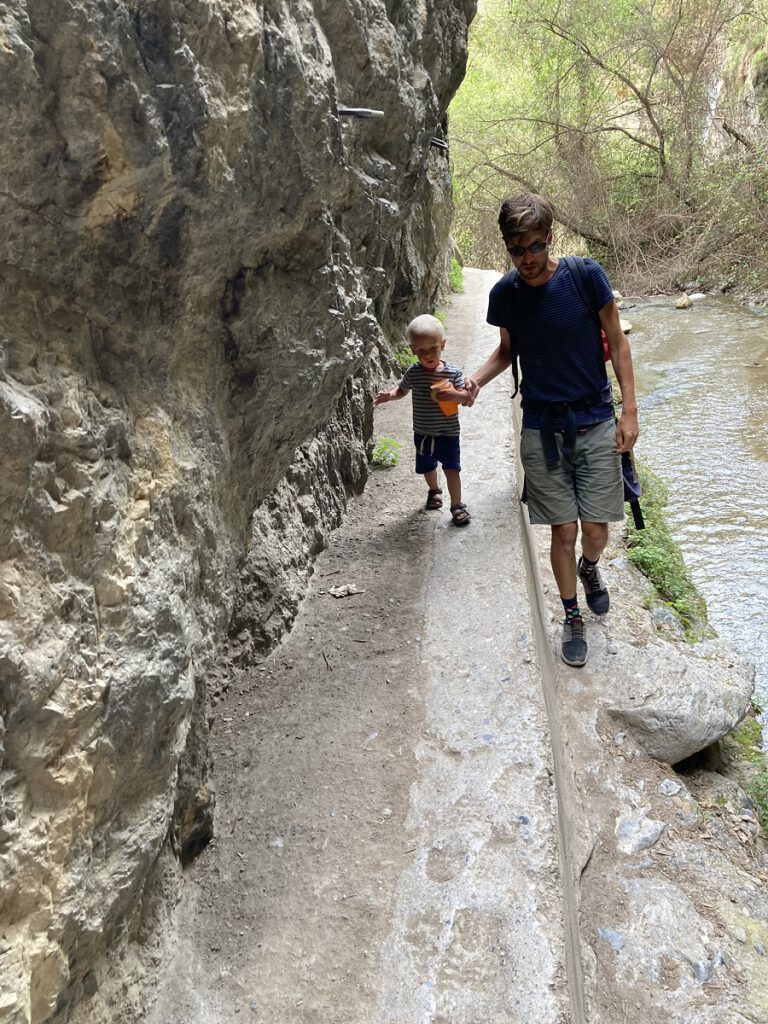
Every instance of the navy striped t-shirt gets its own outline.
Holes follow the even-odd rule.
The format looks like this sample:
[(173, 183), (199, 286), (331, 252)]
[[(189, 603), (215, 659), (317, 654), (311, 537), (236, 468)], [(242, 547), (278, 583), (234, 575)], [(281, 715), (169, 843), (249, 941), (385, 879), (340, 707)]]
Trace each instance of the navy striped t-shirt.
[(402, 378), (399, 385), (401, 389), (412, 392), (413, 427), (416, 432), (430, 436), (458, 436), (460, 432), (459, 418), (458, 413), (448, 416), (443, 413), (439, 405), (432, 400), (430, 392), (431, 385), (442, 379), (450, 380), (454, 388), (460, 391), (464, 386), (463, 373), (459, 367), (449, 362), (444, 362), (441, 368), (434, 371), (428, 371), (418, 363), (409, 366)]
[[(516, 345), (520, 360), (521, 378), (520, 388), (524, 427), (541, 427), (541, 415), (526, 407), (526, 400), (557, 404), (572, 402), (593, 395), (601, 395), (601, 400), (589, 409), (575, 411), (578, 426), (600, 422), (612, 418), (613, 410), (599, 328), (592, 313), (581, 297), (565, 262), (561, 259), (552, 277), (543, 286), (530, 287), (512, 270), (491, 289), (487, 319), (490, 324), (506, 328)], [(592, 279), (598, 308), (602, 308), (613, 299), (612, 288), (604, 271), (595, 260), (587, 259), (583, 262)]]

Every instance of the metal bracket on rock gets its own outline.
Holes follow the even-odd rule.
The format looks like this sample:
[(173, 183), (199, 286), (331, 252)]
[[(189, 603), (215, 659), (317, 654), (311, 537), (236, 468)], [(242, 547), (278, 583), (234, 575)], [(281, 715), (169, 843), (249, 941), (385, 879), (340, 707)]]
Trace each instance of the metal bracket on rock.
[(340, 117), (375, 118), (384, 118), (384, 111), (370, 108), (357, 108), (353, 107), (339, 106), (336, 111)]

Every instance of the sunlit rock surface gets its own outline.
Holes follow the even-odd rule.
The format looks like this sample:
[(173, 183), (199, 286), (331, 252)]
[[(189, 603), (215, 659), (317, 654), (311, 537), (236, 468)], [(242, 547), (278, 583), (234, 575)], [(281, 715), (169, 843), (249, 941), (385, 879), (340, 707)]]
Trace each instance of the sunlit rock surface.
[[(107, 952), (139, 928), (147, 885), (162, 886), (169, 846), (190, 854), (209, 834), (213, 800), (207, 771), (205, 688), (239, 594), (237, 630), (247, 623), (255, 644), (271, 642), (293, 615), (295, 581), (365, 475), (365, 442), (370, 432), (369, 379), (411, 315), (431, 308), (443, 277), (451, 206), (445, 152), (431, 145), (461, 75), (474, 0), (328, 0), (252, 3), (17, 0), (0, 8), (0, 346), (0, 702), (2, 905), (0, 913), (0, 1021), (69, 1020), (72, 1006), (104, 985)], [(338, 105), (381, 109), (376, 120), (340, 119)], [(290, 572), (284, 572), (284, 540), (301, 534)]]

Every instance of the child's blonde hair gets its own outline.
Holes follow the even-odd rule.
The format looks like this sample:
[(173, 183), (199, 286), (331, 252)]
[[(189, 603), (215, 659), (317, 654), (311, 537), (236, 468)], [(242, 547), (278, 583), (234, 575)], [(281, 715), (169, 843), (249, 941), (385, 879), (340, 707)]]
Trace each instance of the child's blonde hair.
[(413, 343), (414, 338), (426, 336), (435, 336), (441, 340), (445, 338), (445, 333), (443, 325), (438, 318), (429, 314), (423, 314), (414, 318), (409, 324), (406, 331), (409, 342)]

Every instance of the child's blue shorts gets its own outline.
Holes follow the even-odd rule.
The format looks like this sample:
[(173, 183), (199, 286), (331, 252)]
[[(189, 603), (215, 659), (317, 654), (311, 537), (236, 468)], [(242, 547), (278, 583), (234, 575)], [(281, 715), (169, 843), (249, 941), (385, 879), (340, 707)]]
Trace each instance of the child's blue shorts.
[(458, 436), (432, 436), (414, 433), (414, 441), (416, 449), (415, 473), (424, 474), (437, 468), (439, 462), (444, 468), (460, 472), (460, 440)]

